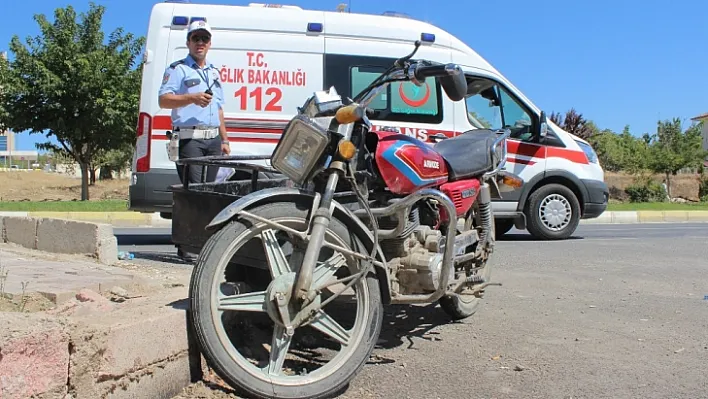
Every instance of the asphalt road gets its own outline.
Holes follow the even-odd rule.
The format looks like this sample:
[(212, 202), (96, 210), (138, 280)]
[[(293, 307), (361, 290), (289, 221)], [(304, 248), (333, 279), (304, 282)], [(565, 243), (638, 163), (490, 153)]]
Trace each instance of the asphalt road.
[[(708, 223), (665, 223), (663, 224), (646, 224), (580, 225), (573, 236), (568, 240), (549, 244), (562, 244), (569, 241), (582, 240), (587, 241), (629, 239), (653, 239), (704, 238), (708, 238)], [(176, 255), (176, 249), (170, 240), (171, 228), (114, 228), (115, 234), (118, 239), (119, 251), (133, 252), (137, 258), (161, 256), (171, 257)], [(505, 242), (535, 241), (527, 232), (513, 229), (500, 241)]]
[[(705, 397), (708, 390), (708, 315), (708, 242), (708, 224), (644, 224), (640, 225), (582, 225), (573, 239), (554, 242), (533, 241), (527, 234), (513, 232), (496, 247), (492, 278), (504, 286), (488, 288), (481, 311), (464, 322), (452, 323), (438, 306), (392, 306), (387, 308), (381, 339), (368, 363), (340, 399), (378, 398), (594, 398), (674, 398), (683, 399)], [(189, 387), (178, 399), (211, 399), (234, 398), (226, 389), (200, 384)], [(174, 254), (173, 247), (151, 239), (133, 247), (121, 244), (121, 248), (135, 251), (142, 257), (155, 253)], [(129, 236), (119, 230), (122, 243)]]

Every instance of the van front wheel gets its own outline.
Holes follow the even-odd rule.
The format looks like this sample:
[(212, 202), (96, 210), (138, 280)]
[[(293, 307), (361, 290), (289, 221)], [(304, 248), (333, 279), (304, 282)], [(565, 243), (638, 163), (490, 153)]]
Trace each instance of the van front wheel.
[(580, 204), (574, 193), (568, 187), (558, 184), (549, 184), (541, 187), (532, 193), (526, 205), (525, 213), (528, 221), (527, 228), (530, 234), (537, 238), (547, 240), (556, 240), (565, 239), (571, 236), (577, 228), (580, 218)]

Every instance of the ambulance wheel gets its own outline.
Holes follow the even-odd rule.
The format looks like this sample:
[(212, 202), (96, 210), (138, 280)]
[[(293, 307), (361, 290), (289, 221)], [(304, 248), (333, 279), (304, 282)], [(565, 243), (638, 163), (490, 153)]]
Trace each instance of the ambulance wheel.
[(573, 234), (579, 224), (580, 216), (580, 204), (575, 194), (568, 187), (558, 184), (547, 184), (534, 191), (530, 196), (527, 202), (525, 212), (527, 220), (527, 229), (532, 236), (545, 240), (559, 240), (568, 238)]

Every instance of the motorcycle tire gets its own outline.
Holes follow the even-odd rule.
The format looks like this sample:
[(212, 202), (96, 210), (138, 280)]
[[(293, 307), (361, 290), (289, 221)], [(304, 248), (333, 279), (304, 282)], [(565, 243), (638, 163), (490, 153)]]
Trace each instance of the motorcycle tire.
[[(226, 346), (219, 336), (226, 334), (223, 327), (216, 327), (221, 320), (212, 302), (215, 279), (219, 272), (221, 263), (228, 263), (225, 255), (241, 237), (246, 237), (254, 229), (263, 228), (266, 224), (244, 219), (237, 219), (230, 222), (209, 238), (196, 263), (190, 284), (190, 315), (199, 347), (208, 364), (216, 374), (240, 394), (247, 397), (287, 399), (296, 398), (310, 399), (329, 397), (346, 386), (364, 366), (375, 346), (383, 324), (383, 308), (378, 280), (374, 270), (354, 285), (363, 288), (361, 296), (368, 299), (357, 303), (364, 311), (359, 327), (353, 327), (351, 347), (345, 356), (337, 362), (334, 369), (319, 378), (308, 376), (285, 377), (268, 375), (254, 366), (247, 368), (250, 363), (242, 356), (238, 361), (234, 357), (241, 356), (230, 341)], [(305, 229), (309, 214), (310, 204), (297, 205), (288, 201), (263, 205), (248, 210), (249, 212), (273, 221), (290, 220), (289, 226), (301, 231)], [(332, 217), (327, 234), (332, 234), (349, 249), (358, 252), (366, 252), (360, 239), (350, 232), (344, 223)]]

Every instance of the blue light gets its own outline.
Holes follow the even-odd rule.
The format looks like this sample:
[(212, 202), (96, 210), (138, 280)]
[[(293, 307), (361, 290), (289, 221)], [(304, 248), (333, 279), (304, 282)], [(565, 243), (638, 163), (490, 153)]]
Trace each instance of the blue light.
[(190, 23), (192, 23), (196, 21), (202, 21), (206, 22), (206, 18), (204, 17), (192, 17)]
[(183, 16), (175, 16), (174, 18), (173, 16), (172, 24), (175, 25), (185, 26), (188, 25), (189, 20), (187, 17)]
[(189, 0), (165, 0), (166, 3), (189, 3)]
[(423, 42), (427, 42), (434, 43), (435, 41), (435, 34), (429, 33), (421, 33), (421, 41)]
[(323, 30), (323, 24), (321, 23), (308, 23), (307, 27), (307, 31), (310, 32), (322, 32)]

